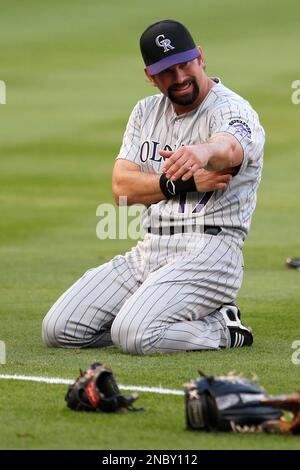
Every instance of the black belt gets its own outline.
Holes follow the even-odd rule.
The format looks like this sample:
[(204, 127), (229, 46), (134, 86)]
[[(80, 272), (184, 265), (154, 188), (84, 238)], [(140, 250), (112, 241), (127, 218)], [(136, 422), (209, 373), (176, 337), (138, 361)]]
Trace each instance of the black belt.
[(155, 227), (148, 227), (147, 231), (152, 234), (159, 235), (173, 235), (179, 233), (202, 233), (212, 235), (217, 235), (222, 231), (221, 227), (217, 226), (207, 226), (209, 225), (201, 226), (202, 225), (196, 226), (187, 226), (181, 225), (183, 226), (177, 226)]

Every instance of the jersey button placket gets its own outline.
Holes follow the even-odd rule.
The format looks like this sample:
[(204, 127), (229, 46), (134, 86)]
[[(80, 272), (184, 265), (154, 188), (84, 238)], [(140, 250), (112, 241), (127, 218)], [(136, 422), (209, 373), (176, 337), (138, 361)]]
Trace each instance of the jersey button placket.
[(176, 148), (178, 148), (181, 144), (181, 140), (179, 136), (179, 130), (182, 119), (181, 118), (177, 118), (175, 119), (174, 134), (174, 138), (176, 142)]

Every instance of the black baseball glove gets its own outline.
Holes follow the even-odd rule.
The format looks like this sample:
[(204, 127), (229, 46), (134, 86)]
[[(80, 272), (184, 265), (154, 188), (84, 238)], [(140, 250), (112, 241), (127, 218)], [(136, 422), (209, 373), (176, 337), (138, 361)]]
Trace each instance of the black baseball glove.
[(290, 268), (295, 269), (300, 271), (300, 258), (288, 258), (286, 261), (286, 265)]
[(65, 399), (69, 408), (79, 411), (92, 411), (115, 412), (121, 409), (132, 409), (132, 404), (138, 397), (137, 393), (122, 395), (114, 377), (112, 370), (99, 363), (93, 363), (87, 371), (80, 371), (80, 375), (74, 383), (69, 386)]
[[(261, 387), (247, 379), (230, 374), (226, 376), (216, 377), (208, 377), (200, 373), (203, 377), (185, 385), (185, 404), (187, 429), (197, 430), (214, 431), (252, 432), (263, 431), (270, 433), (300, 434), (300, 393), (276, 397), (272, 397)], [(293, 417), (288, 420), (283, 418), (284, 411), (289, 411)]]

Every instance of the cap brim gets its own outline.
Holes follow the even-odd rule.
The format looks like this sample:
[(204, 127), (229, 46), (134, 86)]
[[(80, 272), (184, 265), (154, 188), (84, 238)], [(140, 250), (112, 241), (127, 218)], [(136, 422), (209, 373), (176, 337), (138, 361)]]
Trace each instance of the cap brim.
[(147, 66), (146, 69), (150, 75), (155, 75), (165, 70), (174, 65), (185, 62), (191, 61), (200, 56), (199, 48), (195, 48), (182, 52), (173, 54), (158, 61), (153, 64)]

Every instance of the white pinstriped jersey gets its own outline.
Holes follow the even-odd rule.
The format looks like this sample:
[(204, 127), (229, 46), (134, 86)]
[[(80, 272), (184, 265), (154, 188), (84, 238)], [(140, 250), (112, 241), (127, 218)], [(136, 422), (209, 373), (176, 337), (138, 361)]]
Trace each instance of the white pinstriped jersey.
[(231, 180), (226, 190), (218, 190), (207, 193), (189, 193), (185, 195), (181, 195), (169, 200), (163, 200), (148, 207), (143, 216), (143, 223), (145, 227), (149, 226), (149, 219), (152, 227), (164, 227), (180, 225), (190, 226), (199, 225), (219, 226), (232, 232), (233, 227), (243, 240), (249, 231), (252, 214), (256, 204), (256, 191), (260, 181), (263, 161), (263, 154), (265, 135), (257, 114), (246, 100), (223, 85), (219, 79), (213, 79), (216, 83), (210, 90), (206, 97), (199, 107), (183, 115), (177, 116), (170, 100), (162, 94), (151, 96), (139, 101), (133, 110), (129, 119), (118, 158), (126, 159), (138, 164), (143, 172), (161, 174), (165, 159), (159, 156), (159, 150), (175, 150), (184, 145), (191, 145), (205, 142), (209, 137), (218, 132), (227, 132), (235, 136), (242, 145), (244, 152), (244, 158), (238, 174)]

